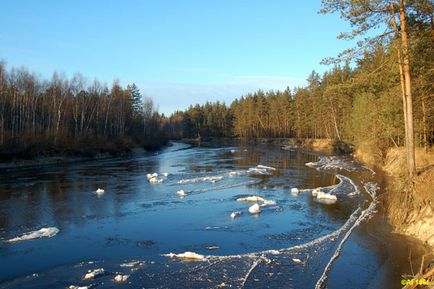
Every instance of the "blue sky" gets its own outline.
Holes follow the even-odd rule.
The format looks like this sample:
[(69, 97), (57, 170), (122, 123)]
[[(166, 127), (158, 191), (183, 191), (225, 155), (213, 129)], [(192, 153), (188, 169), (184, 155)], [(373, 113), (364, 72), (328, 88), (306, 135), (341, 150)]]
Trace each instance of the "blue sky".
[(319, 15), (320, 0), (297, 1), (289, 0), (185, 0), (125, 1), (45, 0), (41, 1), (25, 0), (0, 0), (0, 57), (10, 66), (24, 66), (46, 78), (56, 71), (62, 72), (69, 77), (78, 71), (91, 80), (95, 78), (108, 83), (117, 78), (122, 84), (137, 83), (143, 95), (153, 97), (161, 112), (167, 113), (186, 108), (189, 104), (220, 100), (228, 103), (236, 97), (258, 89), (279, 89), (303, 85), (307, 77), (313, 69), (321, 73), (328, 68), (319, 64), (324, 57), (333, 56), (351, 44), (335, 38), (339, 32), (348, 30), (348, 25), (341, 20), (338, 15)]

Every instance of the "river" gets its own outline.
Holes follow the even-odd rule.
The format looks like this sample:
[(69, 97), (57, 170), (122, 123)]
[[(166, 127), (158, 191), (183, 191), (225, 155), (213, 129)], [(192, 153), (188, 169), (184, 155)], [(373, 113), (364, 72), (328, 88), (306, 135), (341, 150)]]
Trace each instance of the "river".
[[(385, 252), (388, 240), (375, 226), (385, 226), (375, 213), (378, 206), (377, 195), (381, 190), (376, 173), (347, 157), (327, 157), (299, 149), (269, 144), (195, 147), (179, 142), (157, 152), (125, 158), (6, 171), (0, 172), (0, 288), (67, 288), (72, 285), (102, 288), (368, 288), (377, 288), (378, 284), (399, 284), (398, 275), (403, 266), (405, 255), (390, 266), (390, 253)], [(24, 234), (37, 231), (42, 228), (56, 228), (50, 238), (20, 239)], [(257, 196), (260, 214), (250, 214), (249, 209), (255, 202), (241, 201), (248, 196)], [(336, 201), (311, 196), (314, 188), (338, 197)], [(197, 260), (179, 258), (183, 252), (193, 252), (199, 255)], [(83, 280), (84, 275), (96, 269), (105, 269), (90, 280)], [(126, 281), (120, 283), (112, 281), (117, 274), (128, 276)], [(151, 181), (146, 175), (154, 173), (159, 175)], [(104, 193), (96, 194), (98, 188), (104, 189)], [(293, 188), (298, 188), (300, 193), (291, 192)]]

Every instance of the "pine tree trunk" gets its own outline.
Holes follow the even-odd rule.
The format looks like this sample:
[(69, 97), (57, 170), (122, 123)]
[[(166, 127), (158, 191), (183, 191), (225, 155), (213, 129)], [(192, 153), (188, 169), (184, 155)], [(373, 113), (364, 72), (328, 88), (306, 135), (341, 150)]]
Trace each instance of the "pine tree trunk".
[(393, 2), (391, 5), (392, 21), (394, 29), (396, 41), (397, 49), (398, 62), (400, 78), (401, 95), (403, 104), (404, 123), (405, 133), (405, 142), (408, 143), (407, 120), (407, 108), (406, 101), (405, 82), (403, 68), (402, 58), (401, 51), (401, 47), (399, 41), (399, 33), (396, 21), (395, 14), (395, 8)]
[(408, 38), (407, 34), (406, 21), (406, 17), (404, 4), (404, 0), (399, 0), (399, 11), (401, 26), (401, 38), (402, 42), (403, 62), (403, 66), (405, 82), (406, 101), (407, 119), (407, 124), (406, 122), (408, 136), (407, 149), (407, 157), (408, 173), (411, 177), (416, 173), (415, 156), (414, 138), (413, 115), (413, 108), (411, 86), (410, 64), (409, 59)]

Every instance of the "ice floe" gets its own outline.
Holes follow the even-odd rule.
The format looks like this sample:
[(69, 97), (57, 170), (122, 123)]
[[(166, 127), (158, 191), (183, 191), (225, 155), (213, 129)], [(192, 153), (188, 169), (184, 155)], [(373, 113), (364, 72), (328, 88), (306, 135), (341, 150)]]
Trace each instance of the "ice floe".
[(282, 146), (281, 149), (286, 150), (296, 150), (298, 147), (295, 145), (284, 145), (286, 146)]
[(94, 192), (98, 195), (101, 195), (105, 193), (105, 190), (101, 188), (99, 188)]
[(70, 289), (89, 289), (94, 287), (93, 285), (85, 286), (81, 286), (71, 285), (67, 288)]
[(297, 188), (292, 188), (291, 191), (291, 195), (296, 196), (299, 194), (299, 189)]
[(133, 261), (129, 262), (120, 264), (120, 268), (121, 267), (131, 268), (134, 267), (138, 265), (143, 265), (143, 262), (139, 261)]
[(207, 250), (217, 250), (221, 248), (218, 246), (208, 246), (204, 248)]
[(312, 190), (312, 196), (316, 197), (317, 196), (320, 191), (321, 193), (320, 188), (316, 188)]
[(162, 255), (165, 256), (172, 258), (182, 259), (190, 261), (202, 261), (206, 260), (206, 257), (203, 255), (188, 251), (183, 253), (177, 254), (171, 253)]
[(105, 274), (105, 272), (103, 268), (99, 268), (94, 270), (89, 270), (85, 275), (83, 278), (83, 280), (91, 280), (99, 276), (101, 276)]
[(266, 175), (270, 175), (271, 173), (271, 171), (276, 171), (276, 168), (262, 165), (258, 165), (255, 167), (250, 168), (246, 171), (249, 173), (252, 173)]
[(259, 214), (261, 211), (260, 207), (257, 202), (256, 204), (255, 202), (255, 204), (249, 207), (248, 211), (252, 214)]
[(264, 202), (265, 200), (264, 198), (257, 196), (247, 196), (249, 197), (238, 198), (237, 201), (240, 202)]
[(262, 169), (268, 170), (272, 170), (275, 171), (276, 169), (276, 168), (268, 166), (261, 165), (257, 165), (257, 168)]
[(267, 206), (276, 205), (276, 201), (272, 200), (264, 200), (262, 204), (261, 203), (261, 207), (263, 207)]
[(350, 160), (335, 156), (320, 156), (318, 161), (316, 162), (309, 162), (305, 164), (306, 166), (314, 168), (318, 170), (339, 169), (345, 170), (349, 172), (357, 171), (357, 167), (354, 165), (354, 161), (350, 161)]
[(114, 281), (119, 283), (127, 281), (130, 276), (128, 275), (123, 275), (119, 274), (115, 276)]
[(178, 190), (176, 193), (181, 197), (182, 197), (186, 196), (186, 192), (183, 190)]
[(11, 243), (29, 240), (32, 240), (42, 238), (50, 238), (58, 234), (60, 230), (58, 228), (54, 227), (48, 227), (46, 228), (42, 228), (39, 230), (26, 233), (21, 236), (10, 239), (5, 241), (7, 243)]
[(336, 195), (328, 194), (330, 193), (325, 193), (321, 191), (319, 191), (316, 197), (318, 198), (316, 199), (323, 199), (327, 200), (336, 201), (337, 199)]
[(300, 259), (296, 258), (292, 258), (292, 261), (295, 263), (302, 263), (302, 261)]
[(158, 173), (151, 173), (153, 174), (149, 173), (147, 175), (147, 179), (149, 180), (153, 178), (157, 178), (158, 177)]
[(230, 216), (233, 220), (234, 219), (242, 214), (242, 212), (240, 211), (235, 211), (231, 213)]
[(160, 179), (156, 177), (152, 177), (154, 178), (150, 178), (149, 181), (151, 184), (161, 184), (165, 181), (164, 180), (160, 178)]
[(206, 182), (208, 181), (214, 183), (223, 179), (223, 176), (212, 176), (210, 177), (201, 177), (189, 179), (185, 179), (178, 181), (178, 184), (197, 183), (195, 182)]
[(163, 175), (163, 176), (168, 177), (169, 175), (169, 173), (168, 172), (164, 172)]

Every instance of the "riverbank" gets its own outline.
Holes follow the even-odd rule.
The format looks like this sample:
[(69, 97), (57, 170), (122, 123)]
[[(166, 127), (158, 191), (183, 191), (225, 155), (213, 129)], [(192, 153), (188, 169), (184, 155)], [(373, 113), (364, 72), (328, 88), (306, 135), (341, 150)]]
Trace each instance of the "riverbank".
[(155, 151), (169, 145), (169, 143), (157, 149), (151, 150), (147, 150), (141, 147), (134, 147), (113, 153), (114, 152), (97, 152), (90, 154), (86, 155), (80, 154), (59, 154), (51, 156), (49, 155), (44, 155), (31, 158), (32, 159), (17, 158), (7, 161), (0, 162), (0, 171), (13, 170), (31, 169), (50, 166), (62, 165), (85, 162), (97, 161), (111, 159), (121, 159), (135, 156), (136, 155), (143, 155), (150, 152)]
[(169, 140), (160, 143), (156, 143), (152, 146), (146, 146), (132, 142), (121, 142), (123, 143), (108, 142), (104, 144), (100, 143), (95, 143), (91, 145), (74, 145), (52, 148), (42, 146), (38, 148), (28, 149), (19, 148), (11, 149), (0, 149), (0, 170), (26, 169), (54, 165), (67, 164), (92, 161), (109, 159), (114, 158), (123, 158), (158, 150), (168, 145)]

